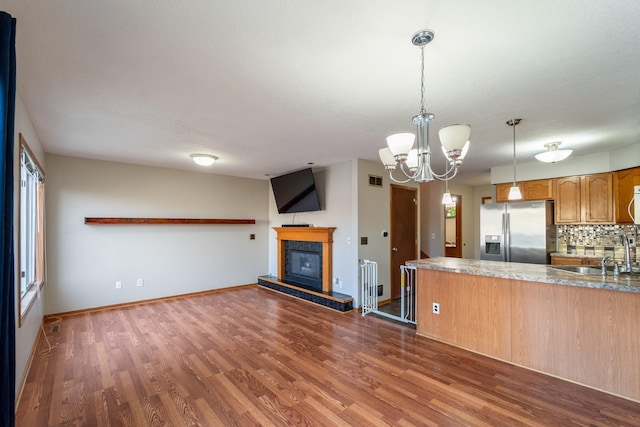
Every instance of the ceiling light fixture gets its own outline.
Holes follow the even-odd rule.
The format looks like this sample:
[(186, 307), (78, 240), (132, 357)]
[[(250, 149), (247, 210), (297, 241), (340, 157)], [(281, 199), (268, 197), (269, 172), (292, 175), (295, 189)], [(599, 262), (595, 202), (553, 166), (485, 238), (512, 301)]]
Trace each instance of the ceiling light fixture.
[(191, 154), (190, 156), (195, 163), (200, 166), (210, 166), (215, 163), (216, 159), (217, 161), (219, 157), (207, 154), (202, 154), (194, 153), (196, 154)]
[[(379, 154), (381, 160), (389, 174), (391, 180), (397, 183), (405, 183), (413, 180), (418, 183), (429, 182), (435, 179), (447, 181), (455, 177), (469, 146), (469, 138), (471, 126), (467, 124), (455, 124), (442, 128), (439, 132), (440, 141), (448, 163), (445, 173), (436, 175), (431, 166), (431, 151), (429, 143), (429, 124), (435, 116), (431, 113), (427, 113), (424, 106), (425, 87), (424, 82), (424, 47), (434, 39), (434, 33), (430, 30), (420, 30), (412, 36), (412, 44), (419, 47), (421, 51), (421, 106), (420, 113), (413, 117), (412, 121), (417, 126), (417, 147), (413, 148), (416, 137), (413, 133), (397, 133), (387, 137), (387, 147), (380, 149)], [(393, 175), (394, 169), (400, 169), (406, 178), (398, 180)]]
[(515, 119), (511, 119), (505, 123), (513, 128), (513, 184), (509, 192), (508, 196), (508, 200), (518, 200), (522, 199), (521, 191), (520, 190), (516, 183), (516, 148), (515, 127), (520, 123), (522, 119), (519, 118)]
[(536, 159), (542, 162), (549, 163), (553, 163), (561, 161), (567, 158), (572, 154), (573, 150), (567, 149), (557, 149), (562, 142), (553, 142), (545, 144), (546, 151), (535, 155)]

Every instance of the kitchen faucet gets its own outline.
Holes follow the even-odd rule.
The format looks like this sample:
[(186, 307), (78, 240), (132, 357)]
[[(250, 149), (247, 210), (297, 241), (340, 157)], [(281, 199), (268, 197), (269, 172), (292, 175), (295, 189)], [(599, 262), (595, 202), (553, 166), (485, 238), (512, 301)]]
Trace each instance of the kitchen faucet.
[(620, 234), (620, 243), (625, 246), (624, 247), (625, 253), (625, 257), (624, 261), (625, 263), (624, 272), (631, 272), (631, 266), (630, 247), (628, 239), (626, 235), (622, 234), (621, 236)]
[(604, 256), (601, 261), (601, 265), (602, 275), (605, 276), (606, 274), (606, 266), (607, 262), (611, 260), (611, 257), (607, 256)]

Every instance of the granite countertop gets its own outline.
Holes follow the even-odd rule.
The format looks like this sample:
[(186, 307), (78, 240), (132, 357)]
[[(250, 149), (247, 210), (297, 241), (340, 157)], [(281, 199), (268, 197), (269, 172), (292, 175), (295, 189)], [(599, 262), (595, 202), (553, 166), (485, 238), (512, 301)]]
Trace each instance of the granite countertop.
[(407, 261), (407, 265), (425, 269), (467, 274), (554, 284), (629, 292), (640, 293), (640, 274), (635, 273), (633, 277), (626, 275), (613, 276), (609, 275), (604, 277), (598, 274), (583, 274), (559, 270), (547, 265), (479, 260), (443, 257), (437, 257), (411, 261)]

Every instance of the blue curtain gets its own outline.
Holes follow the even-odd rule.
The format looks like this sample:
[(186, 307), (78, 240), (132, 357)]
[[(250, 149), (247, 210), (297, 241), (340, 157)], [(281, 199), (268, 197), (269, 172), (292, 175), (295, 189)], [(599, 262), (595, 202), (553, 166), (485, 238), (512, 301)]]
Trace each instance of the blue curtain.
[(0, 12), (0, 196), (0, 210), (3, 225), (0, 234), (2, 245), (0, 252), (0, 272), (2, 281), (0, 287), (0, 426), (15, 426), (15, 314), (14, 246), (13, 229), (14, 224), (13, 207), (14, 187), (13, 166), (15, 99), (15, 72), (16, 68), (15, 45), (15, 19), (5, 12)]

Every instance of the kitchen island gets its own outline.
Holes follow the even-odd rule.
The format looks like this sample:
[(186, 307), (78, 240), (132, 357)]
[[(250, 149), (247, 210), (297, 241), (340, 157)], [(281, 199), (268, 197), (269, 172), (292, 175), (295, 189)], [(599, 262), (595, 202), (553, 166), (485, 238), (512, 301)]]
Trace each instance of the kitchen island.
[[(417, 267), (416, 306), (418, 334), (511, 363), (601, 390), (640, 402), (640, 281), (623, 276), (584, 275), (558, 270), (550, 266), (530, 264), (448, 258), (430, 258), (406, 263)], [(433, 303), (438, 304), (438, 314), (434, 313)]]

